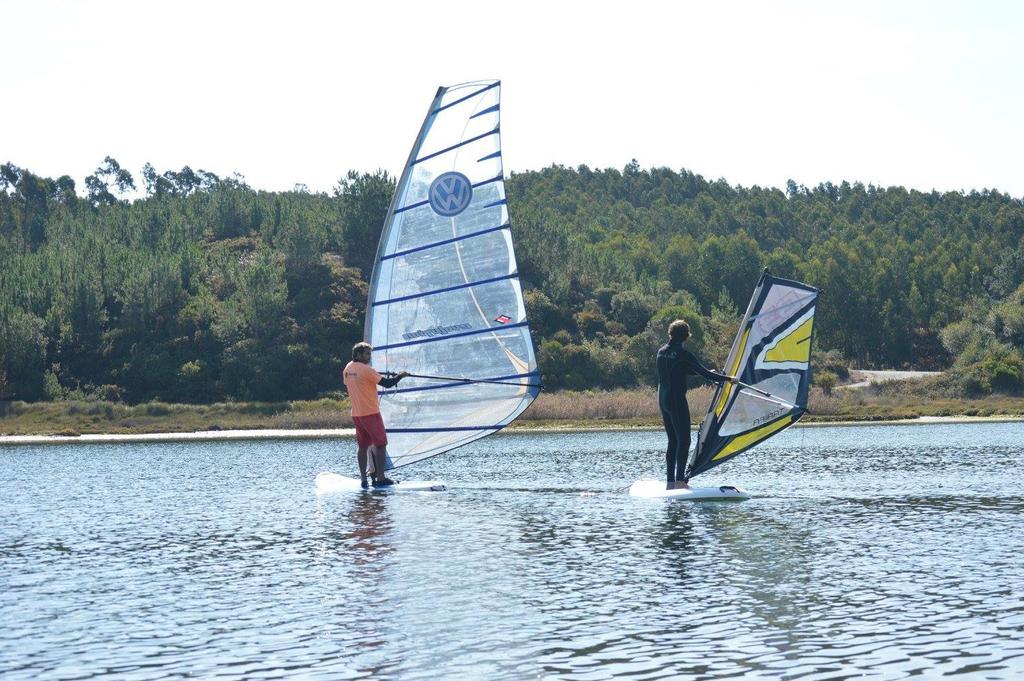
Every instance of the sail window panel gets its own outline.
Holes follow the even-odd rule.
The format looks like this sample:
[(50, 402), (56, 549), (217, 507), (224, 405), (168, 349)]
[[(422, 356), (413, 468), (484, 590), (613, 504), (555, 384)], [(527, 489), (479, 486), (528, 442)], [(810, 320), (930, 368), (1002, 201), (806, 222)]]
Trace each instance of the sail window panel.
[[(431, 116), (435, 112), (454, 109), (459, 106), (468, 106), (472, 108), (476, 108), (477, 99), (486, 93), (490, 93), (496, 98), (500, 88), (500, 81), (491, 79), (460, 84), (444, 88), (431, 107)], [(470, 115), (462, 111), (461, 115), (466, 116)]]
[[(401, 395), (382, 401), (382, 414), (388, 430), (389, 450), (396, 465), (403, 465), (464, 444), (492, 433), (518, 416), (533, 398), (528, 396), (497, 399), (474, 399), (472, 390), (460, 396), (445, 396), (445, 400), (413, 401), (401, 401)], [(407, 429), (415, 429), (415, 432), (400, 432)]]
[(385, 260), (402, 256), (406, 256), (414, 252), (436, 248), (467, 239), (475, 238), (483, 236), (487, 234), (509, 229), (510, 225), (506, 222), (499, 225), (477, 230), (476, 229), (450, 237), (436, 241), (432, 241), (405, 249), (397, 250), (392, 253), (382, 255), (380, 259)]
[[(535, 365), (532, 371), (527, 372), (483, 377), (476, 381), (438, 375), (433, 378), (424, 378), (417, 374), (405, 378), (398, 386), (385, 390), (381, 389), (380, 394), (391, 400), (410, 402), (445, 402), (459, 399), (460, 395), (477, 395), (476, 399), (510, 399), (522, 397), (532, 390), (540, 389), (538, 372)], [(516, 364), (524, 369), (529, 368), (529, 363), (517, 360)], [(486, 373), (475, 368), (474, 374)], [(392, 358), (392, 363), (399, 364), (400, 360)]]
[(791, 415), (782, 418), (759, 427), (757, 429), (728, 441), (724, 444), (723, 448), (712, 457), (713, 462), (718, 463), (747, 449), (767, 439), (792, 424), (795, 418)]
[(387, 397), (386, 406), (381, 405), (388, 431), (414, 430), (427, 431), (435, 430), (466, 431), (473, 429), (493, 430), (508, 423), (524, 401), (533, 399), (526, 391), (514, 392), (503, 386), (487, 386), (481, 399), (480, 394), (471, 386), (427, 393), (405, 393)]
[(422, 459), (466, 444), (496, 432), (499, 426), (507, 425), (524, 411), (529, 404), (529, 400), (524, 399), (520, 401), (502, 422), (477, 430), (447, 429), (439, 426), (437, 431), (429, 432), (420, 431), (408, 433), (389, 430), (389, 452), (395, 465), (406, 465)]
[[(401, 371), (434, 376), (481, 379), (529, 373), (537, 368), (527, 326), (508, 328), (501, 326), (488, 331), (464, 335), (447, 335), (391, 347), (381, 353), (374, 352), (373, 365), (380, 370)], [(425, 386), (437, 386), (439, 382), (408, 377), (400, 384), (402, 389)], [(509, 386), (487, 386), (503, 389)], [(525, 379), (524, 383), (534, 382)]]
[(387, 256), (419, 249), (428, 246), (508, 224), (508, 214), (500, 182), (478, 187), (468, 208), (461, 214), (448, 218), (437, 215), (428, 205), (408, 211), (392, 231), (383, 255)]
[(421, 183), (421, 178), (426, 177), (432, 178), (453, 171), (462, 173), (475, 185), (500, 175), (502, 171), (500, 151), (500, 136), (496, 132), (466, 137), (463, 141), (444, 147), (433, 154), (421, 154), (412, 167), (415, 172), (413, 179), (417, 181), (412, 198), (419, 196), (426, 198), (426, 192)]
[(425, 207), (429, 212), (428, 195), (430, 185), (434, 178), (422, 167), (413, 166), (407, 169), (408, 175), (405, 185), (401, 188), (401, 192), (395, 206), (400, 212), (395, 215), (396, 219), (393, 228), (400, 228), (413, 214), (405, 212), (416, 204), (422, 204), (421, 211)]
[(476, 286), (463, 288), (438, 294), (406, 299), (386, 305), (386, 316), (383, 320), (387, 333), (386, 337), (377, 339), (377, 344), (390, 345), (422, 339), (444, 336), (463, 335), (470, 331), (492, 328), (499, 332), (508, 325), (523, 321), (522, 309), (519, 303), (519, 287), (508, 278)]
[(475, 199), (490, 196), (484, 188), (490, 185), (498, 185), (497, 191), (502, 192), (502, 164), (499, 135), (493, 134), (465, 144), (447, 153), (432, 157), (419, 157), (426, 159), (408, 167), (399, 187), (392, 228), (401, 227), (411, 214), (418, 215), (421, 221), (426, 212), (440, 219), (448, 219), (434, 213), (429, 204), (429, 192), (431, 185), (436, 178), (448, 172), (458, 172), (465, 176), (473, 186), (474, 200), (467, 211), (484, 206), (492, 201), (479, 201)]
[(496, 135), (486, 140), (486, 144), (481, 144), (475, 148), (479, 151), (485, 152), (478, 156), (469, 156), (459, 161), (470, 165), (474, 173), (486, 179), (503, 175), (503, 161), (500, 149), (500, 141)]
[(504, 198), (496, 193), (489, 193), (494, 198), (488, 201), (487, 197), (479, 197), (480, 205), (471, 207), (456, 217), (442, 219), (426, 206), (426, 210), (416, 209), (405, 216), (398, 230), (393, 230), (387, 246), (382, 256), (386, 259), (431, 247), (443, 245), (479, 232), (483, 232), (509, 224), (504, 204), (489, 207), (484, 205), (484, 201), (491, 203)]
[[(386, 301), (415, 296), (423, 296), (455, 287), (491, 280), (513, 274), (512, 260), (501, 232), (493, 232), (479, 237), (448, 244), (432, 249), (418, 251), (392, 259), (389, 269), (394, 273), (386, 291)], [(374, 300), (375, 305), (383, 301)]]
[[(370, 317), (372, 332), (369, 342), (376, 347), (416, 345), (427, 343), (449, 342), (448, 338), (480, 335), (490, 328), (496, 333), (505, 333), (524, 323), (526, 315), (519, 282), (515, 279), (501, 279), (491, 282), (430, 295), (422, 295), (371, 308)], [(484, 339), (470, 339), (478, 343), (484, 343)]]
[(470, 99), (446, 108), (442, 108), (433, 114), (429, 129), (414, 160), (436, 153), (464, 141), (487, 133), (497, 128), (499, 121), (499, 110), (493, 109), (498, 103), (500, 88), (493, 88)]
[[(500, 82), (496, 80), (487, 80), (463, 84), (446, 88), (439, 99), (433, 104), (429, 115), (434, 116), (446, 111), (467, 118), (497, 103), (500, 97)], [(482, 103), (486, 100), (486, 104)]]
[[(419, 225), (428, 220), (448, 220), (453, 218), (440, 215), (434, 212), (428, 200), (431, 183), (438, 176), (449, 170), (437, 171), (432, 175), (418, 172), (419, 168), (415, 166), (409, 170), (415, 171), (404, 187), (395, 206), (390, 232), (400, 229), (410, 229), (404, 225), (411, 220), (411, 225)], [(459, 217), (473, 211), (486, 208), (497, 199), (504, 199), (503, 189), (500, 169), (495, 171), (493, 164), (494, 158), (481, 165), (479, 172), (464, 173), (473, 185), (473, 201)], [(494, 191), (501, 192), (500, 196), (493, 196)], [(485, 189), (497, 184), (497, 189)]]
[(469, 386), (425, 393), (401, 393), (388, 397), (385, 423), (389, 430), (417, 429), (422, 430), (439, 430), (448, 429), (453, 431), (474, 428), (488, 429), (505, 424), (509, 416), (524, 399), (529, 399), (525, 393), (517, 394), (505, 386)]
[(790, 413), (793, 409), (790, 405), (797, 402), (802, 374), (789, 373), (773, 376), (752, 385), (757, 388), (777, 397), (777, 401), (747, 390), (740, 390), (729, 409), (727, 417), (720, 427), (719, 435), (727, 436), (745, 432)]
[(474, 429), (493, 430), (510, 422), (533, 398), (528, 388), (517, 389), (509, 386), (491, 386), (468, 385), (436, 391), (388, 394), (382, 396), (381, 409), (388, 431), (402, 430), (439, 431), (447, 430), (454, 432)]
[(373, 306), (375, 299), (385, 300), (390, 299), (390, 285), (396, 274), (391, 260), (384, 260), (377, 263), (374, 275), (375, 288), (370, 291), (366, 311), (366, 331), (365, 340), (375, 346), (388, 344), (389, 332), (387, 328), (388, 306)]
[(463, 172), (475, 182), (480, 180), (474, 176), (479, 172), (480, 167), (475, 165), (479, 159), (494, 153), (498, 148), (498, 140), (500, 136), (500, 130), (495, 119), (488, 115), (466, 122), (464, 132), (461, 136), (440, 138), (433, 136), (428, 137), (417, 156), (411, 160), (412, 168), (420, 168), (431, 164), (438, 174), (452, 170)]
[(757, 381), (754, 386), (775, 396), (782, 401), (796, 405), (799, 395), (801, 383), (807, 378), (807, 371), (787, 371), (769, 376)]
[(758, 345), (767, 335), (779, 332), (780, 327), (786, 324), (788, 320), (798, 314), (804, 306), (808, 304), (816, 297), (816, 293), (782, 285), (774, 285), (769, 291), (763, 304), (753, 324), (751, 346)]
[[(509, 379), (501, 384), (485, 383), (462, 383), (411, 377), (403, 380), (394, 388), (381, 391), (381, 409), (388, 428), (433, 428), (489, 426), (507, 423), (537, 393), (537, 376), (525, 376), (519, 379)], [(386, 364), (394, 371), (411, 369), (429, 376), (480, 378), (498, 378), (538, 371), (526, 328), (485, 335), (484, 344), (466, 337), (391, 349), (383, 359), (375, 352), (374, 365), (380, 369)]]
[(782, 285), (770, 285), (763, 303), (752, 317), (752, 321), (736, 365), (741, 376), (748, 382), (754, 380), (750, 372), (755, 366), (755, 362), (751, 362), (751, 353), (772, 343), (773, 339), (781, 333), (780, 326), (802, 310), (804, 306), (813, 300), (817, 293)]
[(389, 441), (388, 450), (391, 455), (392, 462), (395, 467), (409, 464), (472, 442), (494, 432), (490, 430), (459, 432), (419, 433), (397, 433), (388, 435)]

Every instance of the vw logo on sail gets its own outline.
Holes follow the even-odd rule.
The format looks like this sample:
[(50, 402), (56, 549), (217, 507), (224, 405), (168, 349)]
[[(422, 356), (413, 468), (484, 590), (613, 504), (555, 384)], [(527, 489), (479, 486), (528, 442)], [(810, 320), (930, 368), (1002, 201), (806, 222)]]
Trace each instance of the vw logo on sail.
[(473, 192), (471, 183), (465, 175), (457, 172), (448, 172), (437, 177), (431, 184), (429, 190), (429, 201), (432, 208), (437, 214), (446, 217), (453, 217), (463, 212), (471, 202)]

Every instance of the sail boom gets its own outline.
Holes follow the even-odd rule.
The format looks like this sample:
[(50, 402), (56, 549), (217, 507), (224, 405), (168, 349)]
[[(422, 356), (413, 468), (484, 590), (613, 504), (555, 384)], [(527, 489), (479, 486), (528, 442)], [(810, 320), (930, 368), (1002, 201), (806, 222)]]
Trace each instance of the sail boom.
[(772, 394), (760, 389), (737, 380), (737, 384), (743, 388), (752, 391), (757, 395), (763, 398), (790, 408), (799, 408), (798, 405), (793, 404), (782, 399)]

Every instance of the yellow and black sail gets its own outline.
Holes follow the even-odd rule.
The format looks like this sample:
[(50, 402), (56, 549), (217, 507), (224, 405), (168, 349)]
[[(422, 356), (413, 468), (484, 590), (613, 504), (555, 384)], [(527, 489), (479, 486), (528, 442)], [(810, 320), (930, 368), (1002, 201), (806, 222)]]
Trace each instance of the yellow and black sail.
[(815, 312), (819, 290), (803, 283), (772, 277), (766, 269), (758, 281), (724, 368), (724, 373), (738, 378), (738, 384), (725, 383), (719, 386), (702, 424), (689, 469), (690, 477), (708, 470), (765, 440), (793, 424), (806, 412), (810, 380), (810, 358)]

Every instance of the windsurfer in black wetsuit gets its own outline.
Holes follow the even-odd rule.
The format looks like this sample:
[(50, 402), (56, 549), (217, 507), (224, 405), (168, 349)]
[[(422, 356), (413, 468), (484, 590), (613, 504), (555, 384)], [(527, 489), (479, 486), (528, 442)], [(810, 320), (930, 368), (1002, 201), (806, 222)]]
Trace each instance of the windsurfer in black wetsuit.
[(735, 377), (731, 377), (709, 370), (702, 365), (694, 354), (683, 346), (690, 335), (689, 325), (684, 320), (676, 320), (669, 325), (669, 343), (661, 347), (657, 353), (658, 393), (659, 403), (668, 440), (666, 456), (667, 478), (667, 489), (687, 488), (686, 466), (691, 440), (690, 430), (691, 426), (689, 407), (686, 398), (687, 374), (696, 374), (715, 382), (736, 381)]

